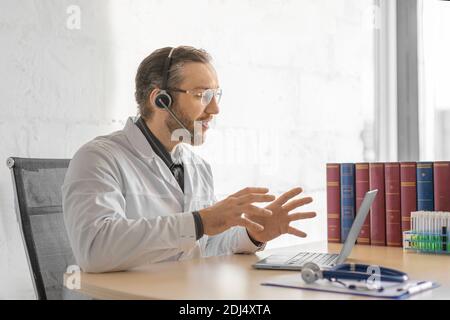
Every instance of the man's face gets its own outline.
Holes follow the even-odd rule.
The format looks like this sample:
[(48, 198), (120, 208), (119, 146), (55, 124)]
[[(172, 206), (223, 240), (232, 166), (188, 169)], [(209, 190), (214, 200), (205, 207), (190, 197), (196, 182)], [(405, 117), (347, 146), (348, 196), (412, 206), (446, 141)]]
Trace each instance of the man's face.
[[(214, 115), (218, 114), (219, 110), (216, 99), (214, 97), (207, 106), (202, 104), (201, 98), (192, 94), (175, 92), (170, 92), (174, 101), (172, 108), (173, 112), (190, 132), (192, 135), (191, 144), (202, 144), (205, 139), (205, 132), (209, 129), (209, 124)], [(178, 89), (187, 90), (194, 93), (200, 93), (207, 89), (215, 89), (219, 87), (217, 76), (212, 64), (197, 63), (191, 62), (184, 65), (181, 72), (184, 80), (177, 86)], [(182, 128), (178, 122), (168, 114), (166, 120), (166, 124), (171, 134), (174, 130)]]

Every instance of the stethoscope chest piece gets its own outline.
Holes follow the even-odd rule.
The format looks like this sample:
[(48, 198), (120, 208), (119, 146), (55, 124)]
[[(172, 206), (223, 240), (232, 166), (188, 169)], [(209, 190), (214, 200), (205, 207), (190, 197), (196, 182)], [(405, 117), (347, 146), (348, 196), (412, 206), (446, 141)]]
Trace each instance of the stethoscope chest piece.
[(322, 274), (320, 267), (316, 264), (311, 262), (309, 262), (302, 266), (301, 275), (304, 282), (308, 284), (314, 283), (314, 282), (323, 277)]

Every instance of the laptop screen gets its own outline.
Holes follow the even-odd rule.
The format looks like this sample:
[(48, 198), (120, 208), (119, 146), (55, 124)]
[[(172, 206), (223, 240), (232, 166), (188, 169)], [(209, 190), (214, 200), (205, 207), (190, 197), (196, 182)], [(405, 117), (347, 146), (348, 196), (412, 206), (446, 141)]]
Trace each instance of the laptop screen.
[(346, 240), (338, 258), (335, 264), (341, 264), (346, 260), (355, 244), (355, 243), (366, 218), (373, 201), (378, 191), (376, 189), (367, 192), (363, 200), (355, 218)]

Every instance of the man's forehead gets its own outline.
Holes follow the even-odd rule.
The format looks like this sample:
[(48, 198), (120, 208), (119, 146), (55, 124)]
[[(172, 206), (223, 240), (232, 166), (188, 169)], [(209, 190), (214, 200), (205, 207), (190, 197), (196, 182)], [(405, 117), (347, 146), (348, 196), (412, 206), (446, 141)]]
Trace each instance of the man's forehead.
[(216, 72), (213, 66), (210, 64), (194, 62), (190, 62), (183, 65), (182, 72), (183, 76), (183, 80), (182, 84), (189, 85), (193, 89), (200, 89), (215, 88), (219, 86)]

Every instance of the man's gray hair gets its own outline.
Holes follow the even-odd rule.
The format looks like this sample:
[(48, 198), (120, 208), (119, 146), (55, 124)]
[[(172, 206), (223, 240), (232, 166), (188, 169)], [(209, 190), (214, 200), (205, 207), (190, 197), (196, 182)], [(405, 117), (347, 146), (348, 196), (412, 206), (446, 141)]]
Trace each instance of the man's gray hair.
[[(135, 97), (138, 104), (138, 113), (145, 119), (150, 119), (153, 110), (148, 105), (148, 98), (151, 92), (156, 88), (161, 88), (162, 84), (163, 73), (164, 65), (172, 47), (164, 47), (156, 50), (143, 60), (138, 68), (135, 80), (136, 86)], [(167, 87), (176, 87), (183, 81), (182, 70), (184, 63), (190, 62), (211, 63), (211, 56), (205, 50), (196, 48), (189, 46), (179, 46), (174, 51), (172, 55), (171, 65), (169, 69), (169, 77), (167, 83)]]

